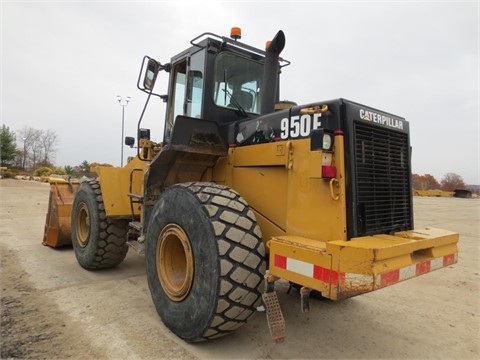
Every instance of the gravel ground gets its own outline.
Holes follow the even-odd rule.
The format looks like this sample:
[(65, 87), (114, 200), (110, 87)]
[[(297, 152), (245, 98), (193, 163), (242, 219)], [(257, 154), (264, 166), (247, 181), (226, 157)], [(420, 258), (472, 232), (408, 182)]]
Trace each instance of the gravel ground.
[(459, 259), (457, 264), (379, 291), (342, 301), (312, 300), (310, 313), (300, 313), (300, 300), (294, 290), (288, 294), (286, 284), (280, 283), (277, 290), (287, 326), (287, 337), (285, 343), (277, 344), (270, 339), (264, 313), (256, 313), (248, 323), (232, 335), (211, 342), (194, 345), (185, 343), (168, 331), (156, 314), (146, 282), (143, 257), (130, 252), (124, 262), (115, 269), (93, 272), (86, 271), (77, 264), (72, 248), (52, 249), (41, 245), (49, 190), (47, 184), (3, 179), (0, 183), (0, 204), (1, 358), (56, 359), (194, 359), (222, 359), (351, 358), (378, 359), (391, 358), (414, 359), (480, 359), (480, 266), (480, 199), (432, 198), (414, 198), (416, 227), (433, 226), (460, 232)]

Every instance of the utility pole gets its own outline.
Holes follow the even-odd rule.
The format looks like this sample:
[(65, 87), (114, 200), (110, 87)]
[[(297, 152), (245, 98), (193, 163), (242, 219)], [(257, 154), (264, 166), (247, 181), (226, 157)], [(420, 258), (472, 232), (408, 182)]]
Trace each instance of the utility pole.
[(21, 138), (23, 139), (23, 162), (22, 166), (24, 172), (25, 170), (26, 154), (26, 142), (27, 138), (25, 137)]
[(128, 95), (124, 100), (121, 95), (117, 95), (117, 100), (122, 108), (122, 119), (121, 138), (121, 167), (123, 167), (123, 160), (124, 136), (124, 116), (125, 108), (128, 104), (131, 98)]

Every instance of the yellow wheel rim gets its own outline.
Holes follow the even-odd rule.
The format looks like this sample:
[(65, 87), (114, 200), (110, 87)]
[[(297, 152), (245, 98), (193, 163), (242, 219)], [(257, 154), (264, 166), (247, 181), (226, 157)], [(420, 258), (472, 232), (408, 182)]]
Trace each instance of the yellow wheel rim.
[(182, 228), (175, 224), (169, 224), (163, 228), (159, 236), (156, 249), (156, 260), (157, 274), (163, 289), (168, 297), (173, 301), (179, 302), (183, 300), (188, 294), (191, 288), (193, 281), (194, 267), (193, 256), (189, 240)]
[(90, 225), (90, 218), (88, 209), (85, 203), (81, 203), (79, 206), (78, 213), (76, 221), (76, 236), (78, 244), (82, 247), (86, 247), (89, 241)]

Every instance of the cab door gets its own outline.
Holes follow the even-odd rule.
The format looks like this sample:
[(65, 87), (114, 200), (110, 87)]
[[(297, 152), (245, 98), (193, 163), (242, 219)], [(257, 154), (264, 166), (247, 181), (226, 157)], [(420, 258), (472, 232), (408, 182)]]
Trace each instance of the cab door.
[(172, 64), (170, 90), (170, 95), (168, 101), (165, 129), (166, 142), (170, 139), (171, 133), (175, 120), (179, 115), (197, 118), (201, 118), (203, 113), (202, 105), (204, 94), (204, 51), (199, 51), (191, 55), (180, 59)]

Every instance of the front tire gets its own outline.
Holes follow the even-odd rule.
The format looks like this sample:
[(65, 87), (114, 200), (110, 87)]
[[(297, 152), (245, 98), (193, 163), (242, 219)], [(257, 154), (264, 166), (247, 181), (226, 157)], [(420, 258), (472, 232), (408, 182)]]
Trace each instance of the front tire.
[(261, 233), (253, 213), (245, 201), (239, 194), (225, 186), (209, 183), (186, 183), (173, 186), (164, 191), (153, 209), (146, 237), (146, 268), (148, 283), (156, 310), (167, 327), (179, 337), (189, 342), (203, 341), (225, 335), (242, 326), (255, 311), (260, 302), (266, 264), (264, 247), (261, 237)]
[(119, 219), (114, 220), (106, 217), (100, 186), (97, 180), (90, 180), (82, 183), (76, 191), (74, 201), (72, 207), (72, 219), (71, 223), (72, 235), (72, 242), (77, 260), (82, 267), (89, 270), (108, 268), (116, 266), (122, 262), (127, 254), (128, 248), (126, 244), (126, 237), (128, 228), (128, 224), (127, 220)]

